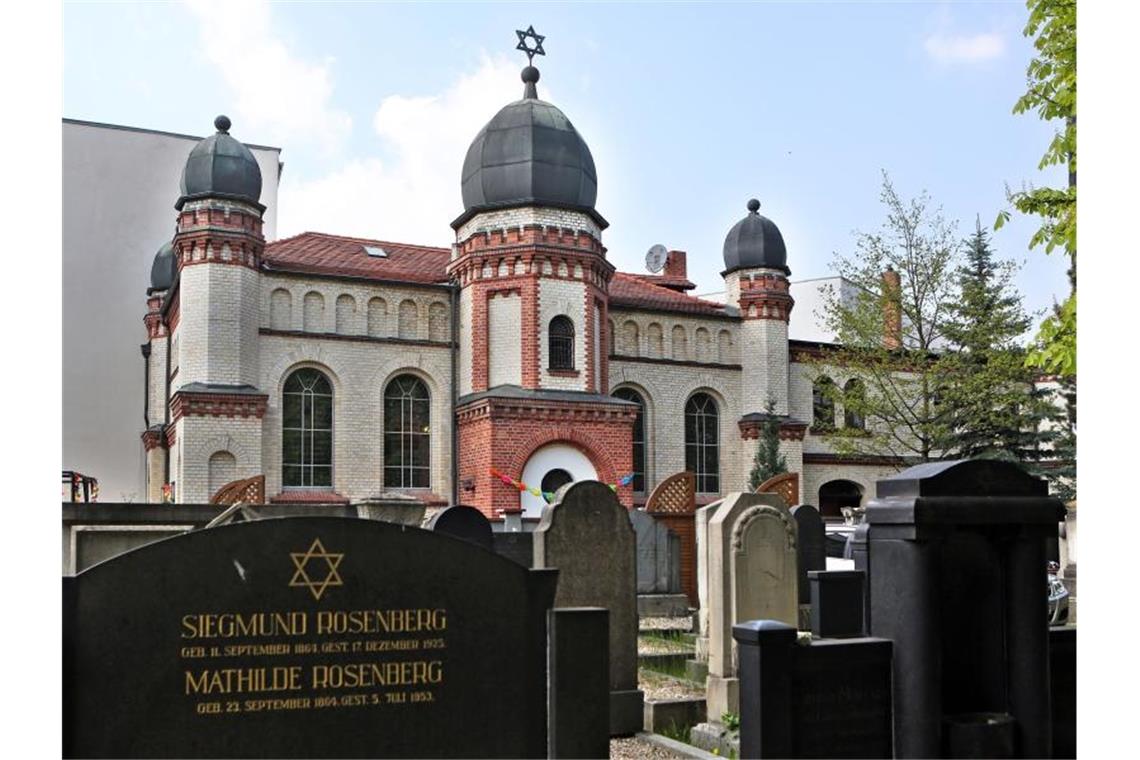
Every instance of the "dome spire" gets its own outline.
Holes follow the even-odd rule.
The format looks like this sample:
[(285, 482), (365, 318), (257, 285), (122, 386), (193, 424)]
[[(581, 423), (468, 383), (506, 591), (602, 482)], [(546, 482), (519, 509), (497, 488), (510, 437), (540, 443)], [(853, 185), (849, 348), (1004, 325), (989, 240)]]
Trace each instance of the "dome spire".
[[(519, 42), (515, 49), (525, 52), (528, 57), (528, 65), (521, 71), (521, 78), (525, 85), (523, 99), (538, 99), (536, 85), (540, 77), (539, 70), (533, 66), (533, 59), (535, 55), (546, 55), (543, 47), (544, 35), (537, 34), (531, 24), (526, 31), (516, 30)], [(534, 41), (533, 47), (527, 43), (528, 38)]]

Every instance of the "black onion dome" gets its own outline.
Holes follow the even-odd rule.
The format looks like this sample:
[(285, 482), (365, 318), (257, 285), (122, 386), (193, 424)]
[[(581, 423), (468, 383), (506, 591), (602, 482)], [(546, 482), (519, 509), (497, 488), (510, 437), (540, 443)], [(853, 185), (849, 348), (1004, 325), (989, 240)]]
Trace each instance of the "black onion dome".
[(528, 66), (521, 75), (526, 85), (523, 98), (502, 108), (477, 135), (467, 151), (461, 175), (461, 185), (464, 214), (452, 224), (457, 227), (479, 211), (530, 205), (542, 205), (585, 211), (604, 227), (606, 223), (594, 209), (597, 193), (597, 174), (591, 152), (568, 118), (554, 105), (538, 99), (535, 85), (539, 76), (537, 68)]
[(217, 133), (200, 141), (191, 151), (184, 167), (181, 179), (181, 196), (175, 207), (180, 209), (186, 200), (205, 197), (221, 197), (258, 204), (262, 186), (262, 177), (260, 168), (249, 148), (229, 135), (230, 121), (225, 115), (215, 118)]
[(752, 198), (747, 205), (749, 214), (732, 227), (725, 239), (723, 250), (725, 270), (722, 274), (727, 274), (743, 268), (769, 268), (782, 270), (787, 276), (791, 272), (786, 264), (786, 247), (781, 234), (775, 223), (758, 213), (760, 202)]
[(150, 286), (148, 293), (167, 290), (172, 286), (176, 271), (176, 265), (172, 241), (167, 241), (159, 249), (155, 255), (152, 266), (150, 278)]

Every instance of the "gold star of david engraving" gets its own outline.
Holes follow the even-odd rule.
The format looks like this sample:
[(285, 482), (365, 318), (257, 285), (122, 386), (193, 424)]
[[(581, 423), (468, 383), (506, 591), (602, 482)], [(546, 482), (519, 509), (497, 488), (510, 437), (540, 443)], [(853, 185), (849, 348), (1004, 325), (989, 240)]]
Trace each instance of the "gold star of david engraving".
[[(312, 544), (305, 553), (289, 553), (296, 570), (289, 584), (290, 587), (307, 587), (318, 602), (328, 587), (344, 585), (337, 571), (345, 553), (329, 553), (323, 546), (319, 538), (315, 538)], [(327, 566), (327, 573), (323, 580), (316, 581), (310, 578), (306, 568), (310, 560), (324, 560)], [(315, 570), (313, 574), (318, 574), (320, 570)]]

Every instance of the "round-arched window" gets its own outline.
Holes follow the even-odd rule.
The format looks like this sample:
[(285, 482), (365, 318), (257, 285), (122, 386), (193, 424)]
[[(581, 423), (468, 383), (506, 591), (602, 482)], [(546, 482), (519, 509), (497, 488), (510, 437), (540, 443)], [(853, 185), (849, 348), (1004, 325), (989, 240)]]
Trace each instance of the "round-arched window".
[(332, 437), (333, 395), (331, 383), (323, 373), (313, 368), (301, 368), (290, 374), (284, 385), (282, 403), (282, 483), (284, 487), (332, 487)]
[(696, 477), (696, 489), (698, 493), (719, 493), (719, 416), (717, 404), (711, 396), (705, 393), (698, 393), (689, 398), (685, 408), (685, 452), (686, 470), (693, 472)]
[(629, 388), (620, 388), (612, 394), (617, 398), (636, 403), (639, 406), (632, 433), (632, 466), (633, 472), (632, 491), (642, 494), (645, 490), (645, 421), (644, 417), (645, 405), (644, 400), (638, 392)]
[(571, 474), (565, 470), (560, 468), (555, 468), (546, 473), (541, 482), (541, 490), (545, 493), (554, 493), (565, 484), (573, 482), (573, 478)]
[(416, 376), (408, 374), (395, 377), (388, 384), (384, 392), (384, 486), (392, 488), (430, 488), (430, 455), (431, 439), (430, 416), (430, 397), (426, 384)]
[(574, 323), (564, 315), (554, 316), (549, 325), (549, 369), (559, 370), (574, 369)]

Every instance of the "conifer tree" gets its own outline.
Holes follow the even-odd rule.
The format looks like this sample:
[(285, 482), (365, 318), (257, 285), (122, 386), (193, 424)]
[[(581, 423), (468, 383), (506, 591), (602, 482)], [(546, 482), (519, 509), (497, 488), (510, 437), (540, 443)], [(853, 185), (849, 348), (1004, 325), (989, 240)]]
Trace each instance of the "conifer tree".
[(762, 425), (749, 481), (750, 490), (754, 491), (763, 483), (770, 478), (788, 471), (786, 459), (779, 451), (779, 430), (780, 424), (779, 419), (775, 412), (776, 402), (774, 398), (769, 396), (765, 405), (765, 411), (766, 417)]
[(974, 234), (963, 243), (964, 264), (957, 269), (958, 290), (943, 331), (952, 349), (940, 360), (949, 379), (942, 389), (950, 430), (944, 455), (951, 458), (999, 458), (1020, 462), (1036, 470), (1031, 464), (1055, 455), (1053, 449), (1063, 411), (1061, 400), (1052, 391), (1036, 386), (1038, 372), (1025, 366), (1025, 350), (1018, 342), (1034, 325), (1011, 281), (1017, 269), (1013, 262), (996, 259), (988, 234), (978, 220)]

